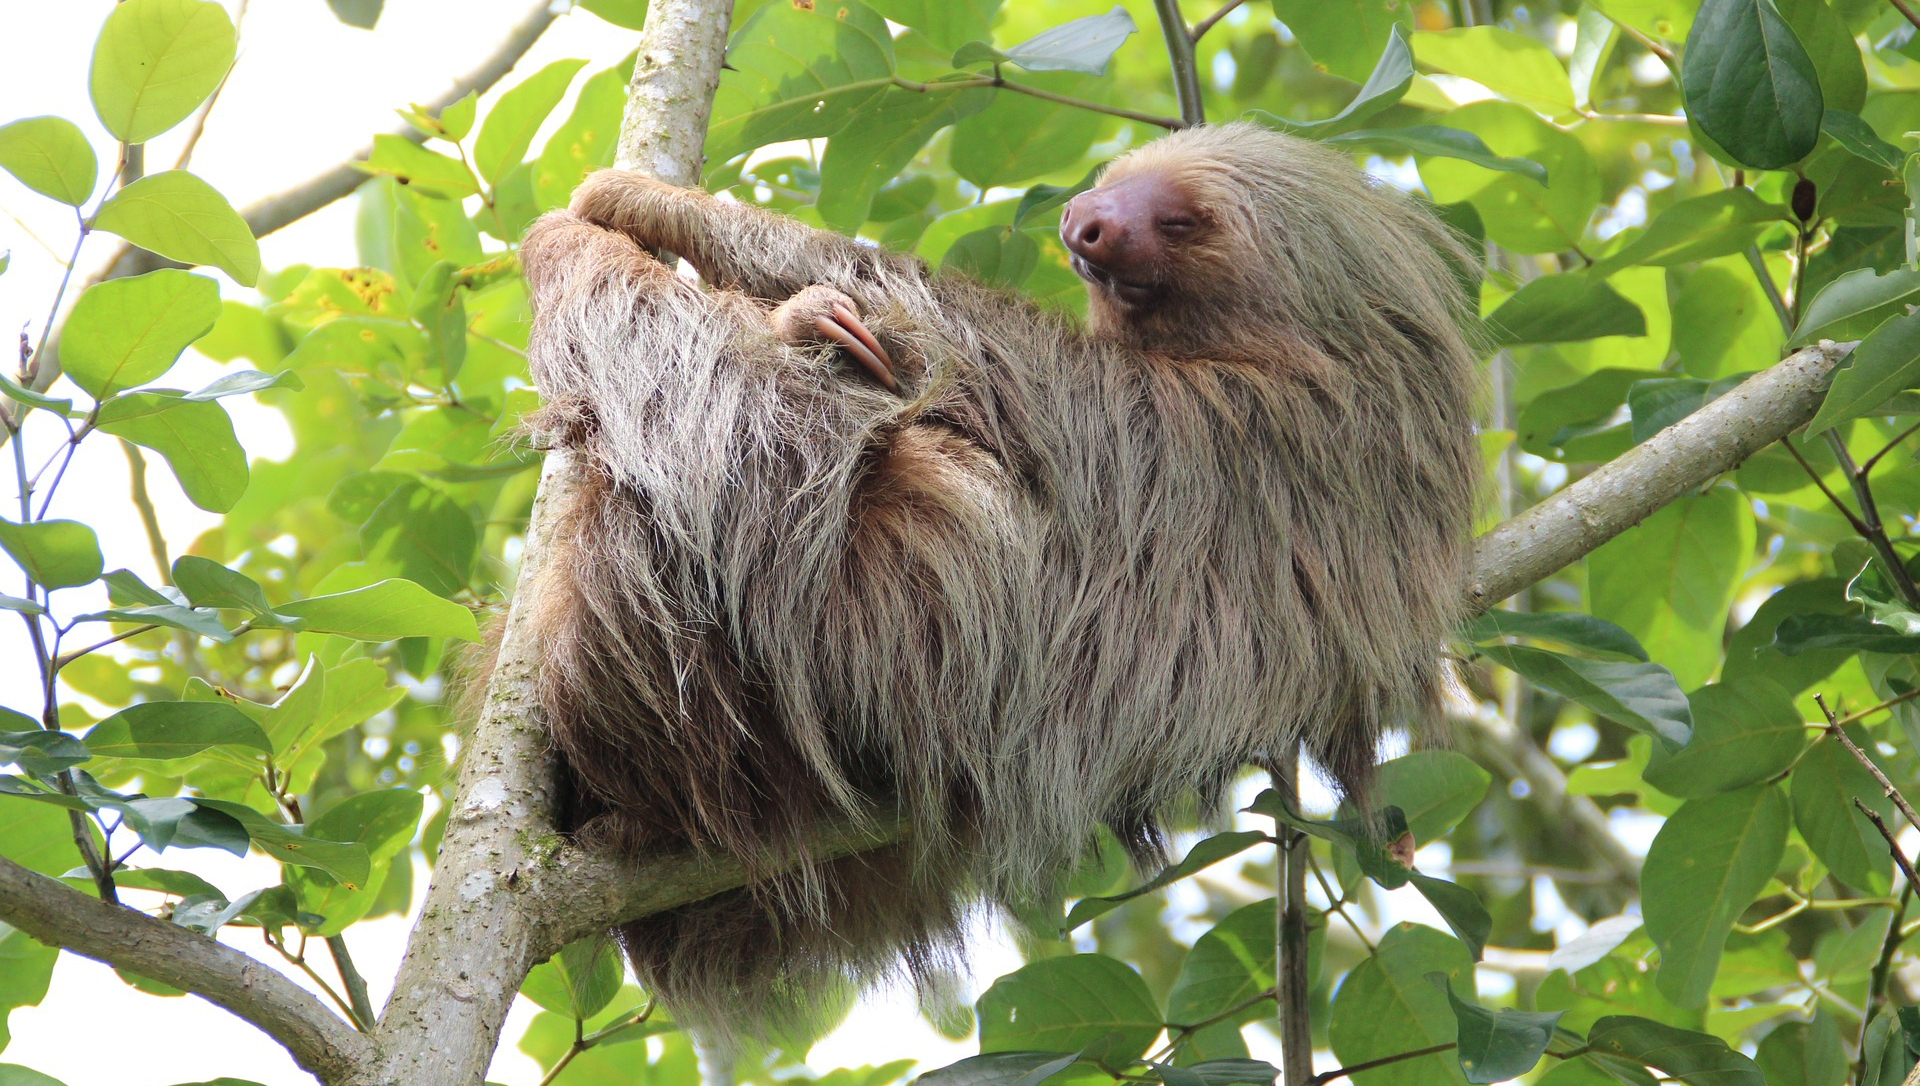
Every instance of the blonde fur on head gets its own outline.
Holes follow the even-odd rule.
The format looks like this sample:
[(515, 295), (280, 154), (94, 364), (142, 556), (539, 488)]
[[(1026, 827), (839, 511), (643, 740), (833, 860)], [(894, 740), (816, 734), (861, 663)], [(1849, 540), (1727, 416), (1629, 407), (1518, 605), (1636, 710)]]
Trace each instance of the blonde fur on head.
[[(756, 875), (747, 887), (622, 929), (635, 968), (675, 1014), (714, 1037), (761, 1035), (807, 1016), (811, 993), (905, 968), (923, 976), (944, 970), (970, 907), (1046, 893), (1104, 824), (1144, 860), (1158, 858), (1160, 812), (1193, 796), (1215, 805), (1238, 769), (1299, 739), (1349, 792), (1365, 792), (1381, 730), (1430, 715), (1443, 684), (1440, 645), (1456, 623), (1478, 471), (1472, 416), (1476, 377), (1446, 230), (1405, 195), (1373, 184), (1333, 151), (1242, 123), (1181, 132), (1118, 159), (1076, 213), (1141, 241), (1107, 267), (1130, 301), (1095, 286), (1088, 331), (1002, 293), (782, 217), (610, 170), (588, 178), (571, 207), (535, 223), (521, 251), (536, 311), (529, 357), (549, 405), (535, 428), (581, 457), (592, 482), (565, 515), (537, 602), (541, 706), (571, 778), (573, 828), (633, 852), (686, 843), (739, 856)], [(846, 293), (894, 360), (902, 394), (881, 390), (824, 347), (776, 336), (766, 306), (817, 283)], [(895, 805), (911, 824), (904, 844), (827, 864), (806, 858), (808, 831), (821, 817), (861, 816), (875, 804)], [(652, 247), (686, 256), (712, 287), (696, 288), (647, 255)], [(1128, 178), (1163, 218), (1144, 219), (1113, 197)]]

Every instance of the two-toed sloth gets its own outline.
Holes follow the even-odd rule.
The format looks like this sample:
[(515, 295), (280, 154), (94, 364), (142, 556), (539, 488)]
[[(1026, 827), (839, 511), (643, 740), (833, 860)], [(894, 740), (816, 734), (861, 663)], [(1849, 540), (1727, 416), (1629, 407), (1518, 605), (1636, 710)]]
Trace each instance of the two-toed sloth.
[[(1061, 235), (1092, 296), (1085, 330), (996, 289), (789, 219), (627, 173), (599, 172), (527, 234), (521, 254), (534, 302), (531, 369), (549, 404), (535, 429), (579, 458), (587, 483), (564, 514), (535, 600), (539, 703), (570, 774), (570, 828), (626, 851), (685, 843), (738, 856), (756, 875), (746, 888), (626, 926), (620, 933), (640, 976), (679, 1017), (715, 1032), (756, 1033), (806, 1011), (822, 988), (941, 965), (974, 902), (1029, 898), (1050, 888), (1104, 824), (1141, 859), (1157, 855), (1160, 813), (1193, 797), (1215, 804), (1243, 764), (1274, 759), (1294, 738), (1351, 793), (1364, 791), (1383, 729), (1431, 715), (1443, 686), (1442, 645), (1462, 611), (1464, 558), (1477, 490), (1473, 354), (1463, 336), (1458, 246), (1429, 213), (1327, 149), (1242, 123), (1178, 132), (1120, 158), (1062, 213)], [(898, 809), (909, 826), (904, 844), (829, 862), (808, 859), (808, 834), (825, 818), (868, 815), (877, 803)], [(678, 278), (649, 249), (684, 256), (711, 287)], [(846, 366), (841, 341), (873, 374)]]

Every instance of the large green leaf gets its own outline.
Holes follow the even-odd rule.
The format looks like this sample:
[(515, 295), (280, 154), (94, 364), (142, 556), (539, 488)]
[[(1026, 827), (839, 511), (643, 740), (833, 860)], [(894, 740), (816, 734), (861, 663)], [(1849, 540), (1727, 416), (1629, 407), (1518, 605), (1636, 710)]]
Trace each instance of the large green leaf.
[(1655, 663), (1590, 661), (1524, 646), (1490, 645), (1481, 647), (1480, 652), (1523, 676), (1536, 685), (1574, 701), (1600, 715), (1634, 728), (1675, 749), (1685, 744), (1690, 734), (1690, 709), (1670, 670)]
[(88, 198), (95, 183), (97, 168), (96, 156), (79, 128), (63, 118), (47, 116), (22, 119), (0, 127), (0, 165), (31, 189), (63, 203), (78, 206)]
[(101, 575), (103, 561), (95, 534), (86, 524), (68, 520), (51, 520), (22, 525), (0, 520), (0, 546), (39, 585), (45, 588), (61, 588), (89, 583)]
[[(986, 108), (956, 123), (952, 138), (951, 162), (958, 175), (983, 189), (1013, 184), (1080, 164), (1090, 146), (1108, 124), (1102, 116), (1087, 110), (1062, 109), (1048, 101), (1019, 94), (997, 93)], [(1089, 91), (1090, 77), (1069, 74), (1034, 78), (1033, 83), (1048, 91), (1084, 97)]]
[(1436, 972), (1431, 979), (1445, 990), (1458, 1027), (1458, 1056), (1461, 1067), (1470, 1083), (1497, 1083), (1519, 1077), (1536, 1065), (1554, 1036), (1555, 1025), (1564, 1012), (1527, 1012), (1508, 1010), (1491, 1010), (1461, 999), (1452, 992), (1450, 979)]
[(1607, 1016), (1594, 1021), (1586, 1040), (1594, 1050), (1655, 1067), (1688, 1086), (1767, 1086), (1752, 1060), (1729, 1047), (1724, 1040), (1709, 1034), (1701, 1033), (1634, 1016)]
[(1165, 868), (1140, 886), (1121, 894), (1087, 897), (1076, 903), (1062, 925), (1063, 933), (1106, 913), (1128, 900), (1160, 888), (1268, 840), (1266, 835), (1257, 831), (1238, 831), (1213, 835), (1196, 843), (1182, 860)]
[[(1794, 767), (1789, 782), (1795, 826), (1811, 851), (1839, 880), (1868, 894), (1885, 894), (1889, 888), (1891, 858), (1887, 842), (1853, 803), (1858, 800), (1885, 821), (1893, 818), (1893, 803), (1870, 774), (1838, 741), (1821, 735)], [(1850, 737), (1870, 750), (1872, 744), (1856, 727)]]
[(1818, 139), (1824, 106), (1822, 90), (1812, 59), (1772, 0), (1702, 0), (1687, 39), (1680, 72), (1688, 117), (1741, 166), (1770, 170), (1796, 162), (1812, 151)]
[[(845, 127), (830, 138), (821, 161), (821, 189), (817, 207), (822, 219), (833, 228), (850, 232), (866, 221), (876, 195), (923, 149), (936, 132), (996, 100), (995, 94), (983, 89), (931, 96), (892, 87), (864, 113), (862, 123)], [(998, 95), (997, 100), (1002, 101), (1016, 96)]]
[(248, 226), (223, 196), (201, 179), (183, 170), (170, 170), (141, 178), (113, 195), (95, 218), (94, 225), (159, 255), (190, 265), (210, 265), (221, 269), (242, 286), (253, 286), (261, 269), (258, 246)]
[(105, 719), (88, 732), (85, 741), (95, 756), (164, 759), (188, 757), (215, 746), (231, 745), (271, 754), (273, 748), (258, 724), (230, 704), (214, 702), (153, 701), (134, 705)]
[(1765, 678), (1754, 675), (1741, 681), (1703, 687), (1689, 695), (1693, 732), (1686, 746), (1673, 754), (1656, 744), (1644, 775), (1647, 782), (1675, 797), (1697, 797), (1740, 788), (1768, 779), (1789, 767), (1805, 746), (1805, 728), (1788, 694)]
[(1041, 1050), (1057, 1052), (1085, 1050), (1087, 1057), (1120, 1066), (1144, 1054), (1163, 1027), (1160, 1012), (1144, 982), (1131, 968), (1113, 958), (1093, 953), (1039, 960), (997, 980), (977, 1003), (982, 1052)]
[(1654, 659), (1666, 665), (1683, 688), (1704, 683), (1721, 656), (1721, 644), (1734, 589), (1752, 555), (1756, 530), (1749, 501), (1734, 489), (1719, 487), (1699, 496), (1675, 501), (1597, 550), (1588, 558), (1588, 592), (1592, 614), (1616, 623), (1636, 637)]
[(1488, 328), (1499, 345), (1577, 341), (1612, 335), (1642, 336), (1646, 334), (1646, 322), (1641, 310), (1598, 277), (1580, 273), (1539, 276), (1508, 297), (1487, 319)]
[(364, 588), (287, 603), (277, 610), (300, 621), (304, 630), (338, 634), (363, 641), (385, 641), (408, 637), (448, 637), (475, 642), (480, 637), (472, 610), (441, 598), (409, 580), (389, 579)]
[(1274, 15), (1284, 23), (1316, 65), (1329, 73), (1357, 83), (1365, 79), (1396, 27), (1403, 32), (1411, 28), (1412, 12), (1407, 5), (1389, 0), (1355, 0), (1349, 3), (1329, 4), (1316, 0), (1273, 0)]
[(1131, 17), (1123, 7), (1116, 6), (1104, 14), (1086, 16), (1052, 28), (1003, 51), (995, 49), (983, 42), (970, 42), (956, 51), (953, 61), (955, 68), (983, 62), (1009, 62), (1032, 72), (1065, 71), (1102, 75), (1113, 54), (1136, 29)]
[(1817, 434), (1843, 422), (1879, 412), (1894, 394), (1920, 383), (1920, 309), (1891, 318), (1867, 336), (1834, 374), (1831, 386), (1815, 418), (1808, 425), (1808, 434)]
[(140, 276), (108, 280), (89, 288), (75, 304), (61, 340), (60, 357), (65, 374), (96, 398), (103, 398), (162, 377), (186, 347), (210, 330), (221, 312), (217, 284), (209, 278), (174, 269), (161, 269)]
[(1612, 657), (1646, 662), (1648, 657), (1643, 647), (1627, 632), (1611, 622), (1572, 612), (1517, 612), (1490, 610), (1475, 617), (1469, 625), (1468, 636), (1475, 641), (1492, 641), (1501, 636), (1510, 636), (1549, 640), (1592, 653)]
[(520, 163), (537, 131), (564, 95), (574, 77), (587, 62), (583, 60), (560, 60), (549, 64), (502, 94), (489, 110), (475, 139), (472, 160), (483, 181), (490, 187), (498, 184), (508, 171)]
[(124, 394), (105, 402), (99, 412), (99, 429), (158, 452), (167, 460), (188, 499), (201, 508), (218, 513), (231, 509), (246, 489), (249, 476), (246, 456), (235, 439), (231, 421), (224, 408), (217, 402), (189, 400), (177, 391), (164, 390)]
[(1842, 275), (1823, 286), (1806, 306), (1789, 342), (1789, 346), (1801, 346), (1823, 338), (1844, 340), (1860, 338), (1893, 316), (1907, 312), (1905, 306), (1920, 301), (1920, 269), (1898, 268), (1883, 274), (1871, 268), (1862, 268)]
[(1417, 843), (1427, 843), (1441, 838), (1480, 803), (1492, 781), (1491, 774), (1465, 756), (1454, 751), (1424, 750), (1401, 755), (1378, 766), (1373, 793), (1378, 804), (1400, 808)]
[(1513, 103), (1484, 101), (1461, 107), (1443, 116), (1447, 125), (1476, 135), (1497, 155), (1536, 162), (1545, 172), (1545, 178), (1492, 170), (1449, 158), (1427, 158), (1420, 160), (1420, 173), (1435, 201), (1444, 204), (1470, 202), (1483, 219), (1489, 241), (1526, 253), (1561, 252), (1585, 243), (1587, 222), (1600, 199), (1601, 185), (1590, 154), (1578, 138), (1548, 123), (1530, 111)]
[[(1373, 952), (1345, 976), (1334, 995), (1328, 1020), (1328, 1040), (1338, 1060), (1345, 1066), (1457, 1041), (1458, 1027), (1446, 995), (1427, 978), (1438, 971), (1470, 992), (1474, 978), (1471, 957), (1458, 941), (1431, 928), (1402, 923), (1387, 931)], [(1453, 1052), (1441, 1052), (1354, 1075), (1356, 1086), (1435, 1086), (1466, 1081)]]
[(1271, 1011), (1257, 1003), (1247, 1006), (1251, 999), (1274, 985), (1276, 964), (1276, 902), (1269, 897), (1235, 910), (1198, 938), (1186, 955), (1168, 997), (1167, 1021), (1176, 1024), (1194, 1024), (1237, 1008), (1245, 1008), (1240, 1024)]
[(95, 44), (88, 90), (97, 113), (112, 136), (135, 145), (162, 133), (190, 115), (222, 82), (236, 55), (236, 33), (223, 7), (211, 0), (128, 0), (113, 7)]
[(728, 63), (715, 94), (706, 152), (716, 163), (769, 143), (831, 135), (872, 105), (891, 84), (894, 64), (892, 38), (883, 20), (858, 0), (846, 0), (830, 5), (768, 4), (758, 9), (734, 35), (728, 47)]
[(1789, 819), (1787, 799), (1775, 787), (1763, 785), (1686, 801), (1664, 824), (1648, 850), (1641, 878), (1642, 906), (1646, 930), (1662, 953), (1656, 980), (1659, 990), (1680, 1007), (1699, 1007), (1706, 1001), (1731, 926), (1766, 885), (1783, 855)]
[(1685, 200), (1666, 208), (1641, 232), (1624, 246), (1596, 264), (1590, 273), (1602, 277), (1632, 265), (1671, 266), (1739, 252), (1750, 246), (1766, 226), (1783, 221), (1783, 208), (1766, 202), (1746, 188), (1735, 188)]
[(1495, 27), (1480, 26), (1415, 34), (1411, 42), (1418, 60), (1439, 70), (1473, 80), (1497, 94), (1549, 116), (1564, 119), (1577, 113), (1567, 69), (1546, 45), (1535, 38)]

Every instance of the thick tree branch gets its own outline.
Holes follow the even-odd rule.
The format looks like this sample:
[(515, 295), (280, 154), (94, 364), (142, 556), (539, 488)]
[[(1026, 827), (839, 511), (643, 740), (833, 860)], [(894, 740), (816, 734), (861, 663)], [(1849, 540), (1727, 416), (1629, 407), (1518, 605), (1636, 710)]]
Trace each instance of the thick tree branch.
[(1854, 345), (1823, 343), (1799, 351), (1523, 513), (1489, 531), (1477, 541), (1468, 591), (1473, 608), (1480, 611), (1574, 562), (1683, 494), (1698, 488), (1811, 419), (1820, 404), (1830, 372)]
[(38, 940), (192, 992), (255, 1025), (286, 1047), (297, 1063), (324, 1081), (338, 1081), (366, 1061), (373, 1046), (315, 998), (275, 969), (203, 935), (125, 907), (97, 900), (0, 857), (0, 918)]
[[(405, 1082), (412, 1086), (466, 1086), (481, 1082), (515, 992), (531, 966), (557, 949), (563, 939), (604, 928), (623, 915), (685, 902), (742, 881), (742, 873), (700, 872), (704, 862), (598, 875), (606, 869), (565, 847), (554, 832), (554, 764), (532, 703), (531, 688), (539, 647), (526, 635), (527, 605), (546, 561), (557, 511), (566, 507), (581, 481), (569, 456), (549, 454), (530, 521), (524, 557), (483, 711), (467, 743), (446, 832), (423, 907), (376, 1035), (384, 1050), (378, 1065), (355, 1075), (353, 1084)], [(617, 158), (620, 163), (683, 186), (698, 184), (706, 128), (731, 16), (731, 0), (653, 0), (642, 31)], [(562, 912), (563, 904), (591, 904)]]

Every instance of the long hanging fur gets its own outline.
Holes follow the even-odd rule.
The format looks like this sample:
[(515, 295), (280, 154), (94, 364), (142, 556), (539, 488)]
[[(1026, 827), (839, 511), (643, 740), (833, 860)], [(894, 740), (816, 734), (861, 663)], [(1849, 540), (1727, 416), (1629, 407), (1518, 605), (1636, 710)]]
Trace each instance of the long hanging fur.
[[(621, 937), (641, 977), (679, 1017), (717, 1036), (759, 1034), (801, 1017), (822, 989), (941, 966), (973, 901), (1021, 899), (1049, 886), (1104, 824), (1145, 858), (1158, 848), (1157, 813), (1192, 795), (1216, 803), (1238, 768), (1297, 738), (1350, 791), (1364, 791), (1382, 729), (1430, 715), (1443, 688), (1440, 645), (1456, 622), (1478, 470), (1472, 423), (1474, 372), (1450, 235), (1409, 198), (1367, 181), (1339, 154), (1247, 124), (1182, 131), (1115, 162), (1105, 180), (1158, 170), (1205, 208), (1216, 229), (1164, 271), (1171, 302), (1142, 317), (1095, 304), (1087, 331), (1007, 295), (775, 215), (621, 173), (602, 173), (530, 230), (521, 253), (537, 312), (529, 350), (535, 379), (551, 403), (535, 427), (582, 458), (590, 483), (563, 516), (533, 626), (545, 652), (538, 699), (572, 778), (572, 824), (584, 835), (633, 851), (680, 843), (740, 856), (757, 875), (749, 887), (625, 927)], [(849, 294), (898, 364), (904, 396), (877, 389), (824, 349), (776, 339), (762, 307), (814, 283)], [(904, 845), (824, 864), (805, 858), (811, 825), (894, 803), (912, 827)], [(686, 256), (712, 288), (675, 277), (647, 249)]]

